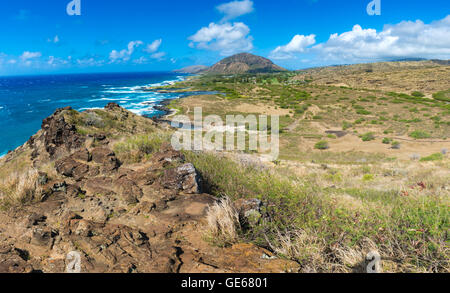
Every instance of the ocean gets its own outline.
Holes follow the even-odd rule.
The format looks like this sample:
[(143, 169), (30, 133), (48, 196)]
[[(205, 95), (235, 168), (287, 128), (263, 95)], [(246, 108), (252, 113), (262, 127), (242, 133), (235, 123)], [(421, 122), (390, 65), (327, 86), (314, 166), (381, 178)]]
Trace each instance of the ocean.
[(182, 80), (186, 77), (180, 74), (159, 72), (151, 73), (113, 73), (91, 74), (54, 75), (38, 76), (0, 77), (0, 128), (2, 132), (0, 136), (0, 157), (6, 154), (9, 150), (13, 150), (24, 143), (39, 130), (43, 119), (49, 116), (58, 108), (69, 106), (78, 111), (95, 108), (103, 108), (108, 102), (114, 102), (137, 114), (152, 117), (163, 113), (153, 108), (162, 101), (181, 97), (181, 94), (140, 91), (141, 86), (163, 86)]

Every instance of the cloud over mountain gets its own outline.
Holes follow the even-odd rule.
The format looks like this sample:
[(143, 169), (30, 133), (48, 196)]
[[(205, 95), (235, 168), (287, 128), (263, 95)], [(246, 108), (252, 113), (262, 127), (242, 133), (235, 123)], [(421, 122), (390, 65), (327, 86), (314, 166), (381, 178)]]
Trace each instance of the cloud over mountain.
[(315, 44), (315, 36), (296, 35), (289, 44), (278, 47), (271, 52), (271, 57), (277, 59), (287, 59), (294, 58), (304, 53), (310, 53), (315, 54), (322, 60), (331, 62), (348, 63), (385, 60), (399, 58), (413, 58), (418, 57), (423, 58), (450, 59), (450, 14), (443, 19), (427, 24), (420, 20), (414, 21), (403, 21), (397, 24), (391, 25), (385, 25), (382, 31), (378, 31), (370, 28), (365, 29), (358, 25), (354, 25), (351, 31), (344, 32), (340, 34), (336, 33), (331, 35), (327, 41), (312, 47), (307, 47)]
[(221, 52), (219, 53), (224, 56), (233, 54), (238, 52), (249, 51), (253, 49), (253, 39), (250, 35), (250, 30), (248, 26), (241, 22), (237, 22), (233, 23), (221, 23), (223, 24), (210, 23), (208, 27), (203, 27), (195, 34), (188, 39), (191, 40), (190, 47), (215, 51)]
[(314, 34), (306, 36), (302, 35), (295, 35), (291, 41), (286, 45), (282, 46), (278, 46), (276, 49), (272, 51), (270, 57), (274, 59), (288, 59), (293, 58), (295, 53), (301, 53), (305, 52), (306, 48), (316, 43), (315, 36)]
[(248, 0), (244, 0), (242, 1), (234, 1), (227, 3), (222, 4), (216, 7), (216, 9), (220, 12), (224, 14), (224, 19), (223, 17), (222, 21), (226, 21), (231, 20), (243, 15), (248, 14), (254, 11), (253, 2), (254, 1)]
[(441, 20), (426, 24), (420, 20), (414, 21), (404, 21), (394, 25), (386, 25), (380, 33), (373, 29), (363, 29), (360, 25), (355, 25), (352, 30), (341, 34), (333, 34), (326, 43), (320, 44), (314, 47), (324, 58), (333, 60), (342, 59), (354, 62), (370, 60), (379, 60), (392, 58), (409, 57), (436, 58), (445, 59), (450, 58), (450, 15)]

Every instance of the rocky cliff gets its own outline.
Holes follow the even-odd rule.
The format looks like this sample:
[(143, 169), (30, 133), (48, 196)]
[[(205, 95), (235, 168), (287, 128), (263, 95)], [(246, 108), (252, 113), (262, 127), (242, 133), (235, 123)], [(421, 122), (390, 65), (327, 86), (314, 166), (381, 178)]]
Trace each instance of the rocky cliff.
[(119, 157), (114, 150), (115, 145), (133, 135), (145, 133), (168, 132), (150, 120), (133, 114), (111, 103), (102, 110), (92, 110), (80, 113), (68, 108), (60, 109), (43, 121), (41, 130), (26, 143), (0, 160), (0, 272), (64, 272), (68, 263), (67, 254), (72, 251), (81, 253), (81, 272), (280, 272), (295, 269), (296, 263), (264, 257), (272, 254), (264, 249), (245, 243), (223, 248), (215, 246), (204, 240), (207, 210), (219, 199), (202, 192), (201, 177), (191, 163), (187, 162), (183, 154), (172, 149), (170, 145), (163, 143), (145, 160), (137, 162), (127, 162)]

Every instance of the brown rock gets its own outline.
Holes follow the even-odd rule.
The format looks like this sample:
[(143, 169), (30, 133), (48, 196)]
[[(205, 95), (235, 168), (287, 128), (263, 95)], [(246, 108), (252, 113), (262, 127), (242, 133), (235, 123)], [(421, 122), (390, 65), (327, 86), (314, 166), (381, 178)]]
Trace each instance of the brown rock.
[(115, 170), (120, 167), (120, 163), (118, 159), (116, 157), (114, 152), (107, 148), (95, 148), (92, 152), (92, 161), (98, 164), (101, 164), (104, 171), (106, 171), (106, 172)]
[(28, 216), (27, 223), (27, 227), (30, 227), (39, 225), (41, 223), (45, 222), (47, 218), (45, 215), (36, 213), (33, 212), (33, 213)]
[(116, 103), (110, 102), (112, 103), (108, 103), (105, 107), (106, 110), (114, 110), (121, 109), (121, 107)]
[(256, 199), (240, 199), (233, 203), (235, 207), (239, 214), (239, 219), (242, 227), (247, 227), (256, 224), (261, 217), (261, 209), (263, 204), (260, 200)]
[(67, 177), (72, 177), (77, 181), (82, 179), (86, 176), (89, 171), (89, 166), (85, 164), (76, 161), (70, 157), (68, 157), (58, 161), (55, 163), (56, 171), (61, 174)]
[(177, 151), (176, 151), (170, 146), (171, 145), (166, 143), (162, 145), (160, 152), (155, 153), (152, 157), (152, 169), (162, 169), (166, 168), (171, 165), (184, 163), (185, 161), (185, 157), (181, 152)]
[(84, 149), (80, 150), (71, 155), (72, 158), (76, 160), (83, 161), (81, 162), (86, 162), (86, 163), (91, 161), (91, 156), (87, 149)]
[(115, 188), (121, 196), (124, 201), (128, 204), (134, 204), (138, 202), (138, 199), (142, 198), (143, 194), (143, 193), (140, 187), (136, 185), (133, 181), (126, 178), (121, 178), (115, 182)]
[(85, 142), (85, 138), (80, 135), (77, 131), (75, 126), (67, 123), (61, 113), (65, 111), (71, 110), (70, 106), (69, 108), (59, 109), (51, 116), (43, 120), (42, 127), (44, 132), (44, 136), (45, 150), (49, 153), (50, 157), (54, 157), (58, 151), (65, 152), (69, 152), (72, 150), (80, 148)]
[(67, 185), (66, 191), (67, 195), (71, 197), (83, 197), (86, 193), (86, 192), (82, 190), (80, 186), (76, 185), (69, 185), (68, 187)]
[(115, 194), (116, 193), (112, 190), (113, 188), (113, 181), (111, 178), (107, 177), (100, 177), (96, 178), (88, 179), (85, 183), (84, 187), (83, 187), (87, 192), (89, 195), (98, 196), (98, 195), (107, 196)]
[(47, 227), (37, 227), (33, 229), (32, 234), (31, 244), (33, 244), (39, 246), (48, 246), (51, 244), (52, 238), (51, 240), (52, 233), (51, 229)]
[(179, 167), (170, 169), (164, 171), (164, 174), (161, 179), (161, 184), (164, 188), (182, 191), (189, 194), (196, 194), (200, 193), (200, 187), (199, 183), (200, 179), (192, 163), (188, 163)]

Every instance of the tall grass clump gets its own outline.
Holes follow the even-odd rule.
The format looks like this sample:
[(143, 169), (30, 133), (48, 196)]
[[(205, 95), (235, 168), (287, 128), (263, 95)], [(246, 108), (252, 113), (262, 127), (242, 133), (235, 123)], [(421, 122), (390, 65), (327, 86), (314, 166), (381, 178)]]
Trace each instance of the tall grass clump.
[(34, 168), (30, 170), (26, 170), (19, 173), (14, 173), (6, 177), (0, 181), (0, 206), (3, 208), (9, 208), (7, 207), (22, 205), (31, 202), (39, 197), (42, 193), (42, 189), (38, 182), (39, 174)]
[(215, 244), (221, 246), (225, 246), (230, 245), (238, 241), (239, 217), (238, 213), (235, 209), (232, 202), (229, 198), (225, 197), (221, 201), (216, 203), (208, 208), (207, 212), (208, 232), (208, 236), (211, 241)]
[(169, 135), (161, 132), (155, 132), (149, 134), (133, 136), (122, 141), (114, 145), (114, 151), (120, 160), (127, 163), (138, 163), (147, 160), (151, 158), (152, 154), (159, 151), (161, 146), (164, 142), (169, 141)]

